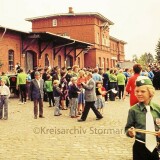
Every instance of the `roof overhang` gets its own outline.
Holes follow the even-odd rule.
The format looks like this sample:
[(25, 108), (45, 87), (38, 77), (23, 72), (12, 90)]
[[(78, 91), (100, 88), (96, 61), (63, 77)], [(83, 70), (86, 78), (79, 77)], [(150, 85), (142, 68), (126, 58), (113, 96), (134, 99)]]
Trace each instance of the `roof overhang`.
[(15, 29), (3, 26), (0, 25), (0, 29), (3, 29), (12, 31), (26, 34), (30, 32), (27, 32)]
[(52, 43), (53, 43), (55, 47), (61, 45), (73, 46), (77, 48), (75, 49), (80, 49), (87, 48), (93, 45), (90, 43), (85, 42), (69, 38), (65, 37), (55, 34), (48, 32), (30, 32), (27, 37), (33, 39), (39, 39), (43, 41), (43, 42), (52, 41)]
[(104, 22), (108, 22), (110, 26), (111, 25), (114, 25), (114, 23), (110, 20), (99, 13), (97, 12), (83, 12), (81, 13), (66, 13), (54, 14), (43, 16), (34, 17), (30, 18), (26, 18), (25, 20), (27, 21), (31, 21), (31, 22), (35, 20), (47, 18), (50, 18), (64, 16), (62, 17), (67, 16), (75, 16), (73, 17), (78, 16), (93, 16), (97, 17), (97, 18), (102, 20)]
[(122, 43), (122, 44), (126, 44), (128, 43), (122, 40), (120, 40), (112, 36), (109, 37), (110, 39), (111, 40)]

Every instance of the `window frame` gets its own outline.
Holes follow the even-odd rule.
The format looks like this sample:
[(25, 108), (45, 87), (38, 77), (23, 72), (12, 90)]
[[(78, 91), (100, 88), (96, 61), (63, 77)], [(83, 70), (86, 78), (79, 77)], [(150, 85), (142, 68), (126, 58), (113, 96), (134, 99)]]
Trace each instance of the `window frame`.
[(52, 25), (53, 27), (57, 26), (57, 19), (53, 19), (52, 21)]
[[(14, 69), (14, 50), (10, 49), (9, 51), (8, 49), (8, 69), (9, 71), (13, 71)], [(12, 58), (11, 59), (11, 57), (12, 57)]]

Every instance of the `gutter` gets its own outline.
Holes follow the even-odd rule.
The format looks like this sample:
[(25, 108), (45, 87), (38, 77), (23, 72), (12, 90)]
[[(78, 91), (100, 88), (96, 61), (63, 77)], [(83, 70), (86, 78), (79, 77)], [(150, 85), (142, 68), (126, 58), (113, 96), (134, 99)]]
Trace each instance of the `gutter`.
[(75, 39), (73, 42), (62, 45), (55, 47), (52, 48), (58, 48), (70, 45), (75, 43)]

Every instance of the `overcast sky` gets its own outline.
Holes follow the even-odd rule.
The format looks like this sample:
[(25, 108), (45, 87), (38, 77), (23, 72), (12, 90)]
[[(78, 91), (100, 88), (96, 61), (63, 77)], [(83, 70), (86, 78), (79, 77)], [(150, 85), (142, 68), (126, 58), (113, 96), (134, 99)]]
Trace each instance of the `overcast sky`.
[(131, 59), (134, 54), (138, 55), (138, 56), (146, 52), (151, 53), (155, 56), (155, 48), (157, 43), (160, 38), (160, 0), (0, 0), (0, 25), (8, 27), (22, 30), (26, 31), (31, 30), (31, 23), (24, 20), (26, 18), (38, 16), (48, 15), (56, 13), (68, 13), (68, 7), (73, 7), (74, 12), (98, 12), (100, 13), (110, 20), (116, 24), (110, 27), (110, 35), (127, 42), (127, 44), (125, 47), (126, 59)]

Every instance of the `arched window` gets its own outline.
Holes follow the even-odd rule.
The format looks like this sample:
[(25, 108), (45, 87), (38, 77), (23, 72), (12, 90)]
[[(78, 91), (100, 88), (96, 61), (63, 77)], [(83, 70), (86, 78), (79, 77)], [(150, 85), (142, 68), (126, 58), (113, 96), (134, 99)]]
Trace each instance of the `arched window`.
[(45, 67), (49, 67), (50, 63), (49, 65), (49, 58), (48, 54), (45, 54)]
[(13, 71), (14, 69), (14, 51), (13, 50), (9, 50), (8, 53), (8, 65), (9, 71)]
[(61, 68), (61, 56), (59, 54), (58, 59), (58, 67)]

